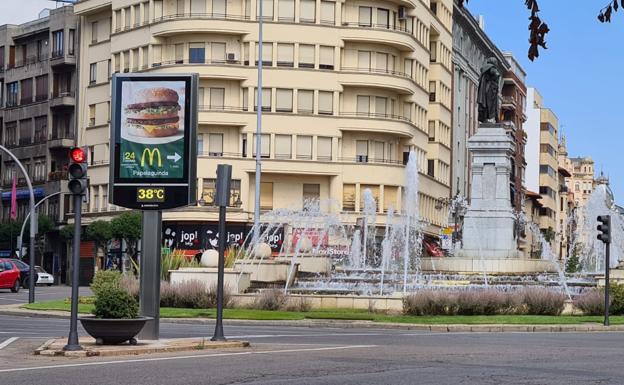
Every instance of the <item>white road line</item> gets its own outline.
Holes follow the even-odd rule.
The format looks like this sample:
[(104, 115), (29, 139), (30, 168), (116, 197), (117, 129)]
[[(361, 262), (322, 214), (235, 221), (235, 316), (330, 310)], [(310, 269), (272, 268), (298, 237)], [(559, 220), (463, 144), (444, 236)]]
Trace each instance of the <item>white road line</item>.
[(6, 347), (12, 343), (19, 339), (19, 337), (11, 337), (4, 341), (5, 342), (0, 343), (0, 350), (4, 349)]
[(302, 352), (331, 351), (334, 350), (363, 349), (376, 347), (376, 345), (350, 345), (343, 346), (316, 348), (279, 350), (235, 352), (231, 353), (219, 353), (200, 355), (192, 355), (169, 357), (150, 358), (140, 359), (109, 361), (94, 362), (71, 364), (52, 365), (44, 366), (7, 369), (0, 369), (0, 373), (22, 372), (29, 371), (43, 370), (61, 368), (67, 368), (91, 366), (98, 366), (137, 363), (147, 362), (170, 361), (191, 359), (236, 356), (271, 354), (280, 354)]

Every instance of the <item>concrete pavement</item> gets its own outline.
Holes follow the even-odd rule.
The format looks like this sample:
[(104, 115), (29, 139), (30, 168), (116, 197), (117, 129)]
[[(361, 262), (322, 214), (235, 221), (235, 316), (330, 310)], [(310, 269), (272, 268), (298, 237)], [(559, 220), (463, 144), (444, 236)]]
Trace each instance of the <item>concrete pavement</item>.
[[(36, 301), (44, 301), (67, 298), (71, 296), (71, 286), (37, 286), (35, 289), (35, 297)], [(28, 303), (28, 299), (29, 289), (22, 289), (17, 293), (13, 293), (8, 289), (0, 289), (0, 306), (2, 305), (23, 304)], [(89, 287), (80, 287), (80, 296), (89, 296), (92, 294)]]

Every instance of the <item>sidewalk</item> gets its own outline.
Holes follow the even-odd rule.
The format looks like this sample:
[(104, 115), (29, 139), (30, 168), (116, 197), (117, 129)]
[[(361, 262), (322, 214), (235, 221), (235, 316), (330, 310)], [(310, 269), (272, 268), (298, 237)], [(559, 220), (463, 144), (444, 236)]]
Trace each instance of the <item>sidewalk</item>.
[[(549, 325), (492, 324), (473, 325), (469, 324), (418, 324), (396, 323), (386, 323), (367, 321), (331, 320), (260, 321), (254, 320), (243, 320), (227, 319), (223, 321), (230, 325), (253, 326), (276, 326), (321, 328), (326, 327), (348, 329), (352, 328), (373, 329), (420, 330), (441, 333), (446, 332), (451, 333), (482, 332), (624, 332), (624, 325), (615, 325), (607, 327), (597, 323)], [(53, 318), (70, 318), (69, 312), (59, 311), (43, 311), (23, 309), (18, 305), (5, 305), (0, 307), (0, 315)], [(161, 322), (188, 324), (213, 324), (215, 319), (198, 318), (161, 318)]]

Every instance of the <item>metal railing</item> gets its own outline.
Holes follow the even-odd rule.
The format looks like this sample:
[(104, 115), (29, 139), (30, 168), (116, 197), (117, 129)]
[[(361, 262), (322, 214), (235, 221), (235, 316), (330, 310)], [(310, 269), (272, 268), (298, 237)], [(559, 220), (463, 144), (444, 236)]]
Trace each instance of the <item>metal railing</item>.
[(341, 67), (341, 71), (356, 72), (367, 73), (382, 74), (386, 74), (399, 76), (407, 78), (411, 78), (411, 76), (404, 72), (388, 69), (369, 68), (351, 67)]
[(250, 17), (243, 15), (227, 14), (211, 12), (212, 13), (178, 13), (170, 15), (165, 15), (160, 17), (154, 18), (154, 22), (158, 22), (163, 21), (190, 18), (210, 19), (214, 19), (218, 20), (220, 19), (227, 20), (250, 20)]
[(338, 116), (350, 117), (354, 117), (361, 118), (359, 117), (370, 118), (382, 119), (397, 120), (412, 123), (412, 121), (410, 118), (399, 115), (384, 113), (360, 112), (340, 112)]
[(368, 28), (372, 29), (385, 30), (396, 31), (408, 33), (413, 33), (406, 28), (399, 25), (385, 24), (380, 24), (368, 23), (357, 21), (348, 21), (343, 23), (340, 25), (347, 27)]

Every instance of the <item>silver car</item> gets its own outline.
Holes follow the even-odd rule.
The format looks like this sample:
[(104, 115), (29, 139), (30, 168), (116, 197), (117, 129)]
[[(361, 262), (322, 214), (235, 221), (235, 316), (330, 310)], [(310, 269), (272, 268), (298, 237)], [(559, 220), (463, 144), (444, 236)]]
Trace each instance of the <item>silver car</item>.
[(36, 282), (38, 284), (46, 284), (51, 287), (54, 283), (54, 277), (50, 274), (45, 271), (41, 266), (35, 266), (35, 270), (38, 276), (38, 278)]

